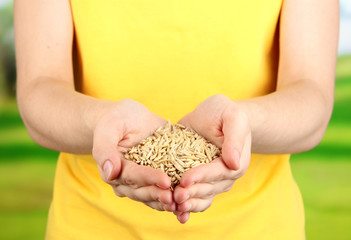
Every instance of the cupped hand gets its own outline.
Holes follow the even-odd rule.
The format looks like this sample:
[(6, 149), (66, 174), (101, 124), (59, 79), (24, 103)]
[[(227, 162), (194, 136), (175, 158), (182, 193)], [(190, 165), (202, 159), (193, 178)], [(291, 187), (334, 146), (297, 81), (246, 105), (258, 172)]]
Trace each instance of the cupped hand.
[(97, 122), (94, 133), (92, 154), (97, 163), (100, 174), (103, 180), (107, 183), (111, 185), (116, 195), (120, 197), (126, 197), (143, 203), (157, 210), (164, 211), (175, 211), (175, 206), (170, 189), (171, 183), (170, 179), (164, 172), (148, 167), (139, 165), (133, 162), (124, 159), (124, 151), (129, 148), (135, 145), (152, 134), (158, 128), (166, 124), (166, 120), (151, 112), (143, 105), (133, 100), (126, 99), (113, 104), (101, 117)]
[(174, 199), (177, 204), (177, 210), (174, 212), (181, 223), (185, 223), (189, 218), (191, 212), (199, 212), (204, 211), (210, 207), (216, 195), (230, 190), (237, 179), (244, 175), (249, 165), (251, 153), (251, 132), (248, 121), (247, 115), (232, 101), (224, 95), (215, 95), (205, 100), (198, 105), (195, 110), (182, 118), (179, 122), (184, 125), (193, 129), (221, 149), (221, 156), (210, 163), (196, 167), (184, 173), (180, 181), (180, 185), (177, 186), (174, 191)]

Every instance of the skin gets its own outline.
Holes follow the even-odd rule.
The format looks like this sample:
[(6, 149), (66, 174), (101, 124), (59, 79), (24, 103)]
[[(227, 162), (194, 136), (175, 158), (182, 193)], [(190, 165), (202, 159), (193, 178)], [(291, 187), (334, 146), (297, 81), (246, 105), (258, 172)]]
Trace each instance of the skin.
[[(284, 0), (282, 10), (280, 28), (280, 55), (277, 84), (277, 91), (266, 96), (239, 101), (230, 101), (224, 96), (213, 96), (201, 103), (195, 110), (184, 117), (181, 121), (184, 125), (191, 126), (204, 136), (211, 131), (208, 127), (213, 125), (223, 133), (224, 137), (223, 145), (226, 141), (226, 134), (224, 126), (234, 124), (237, 131), (233, 139), (227, 139), (229, 146), (235, 146), (240, 156), (240, 167), (234, 163), (238, 159), (229, 159), (224, 151), (222, 164), (228, 165), (227, 171), (223, 170), (222, 174), (218, 174), (210, 164), (199, 169), (189, 171), (183, 175), (180, 186), (175, 190), (174, 198), (178, 206), (175, 213), (181, 223), (185, 223), (189, 218), (190, 212), (197, 212), (206, 210), (211, 204), (214, 198), (211, 194), (211, 190), (217, 194), (227, 191), (229, 183), (220, 185), (219, 182), (230, 181), (234, 183), (247, 169), (249, 158), (245, 153), (250, 149), (248, 137), (252, 136), (251, 151), (255, 153), (274, 154), (294, 153), (306, 151), (313, 148), (319, 143), (323, 136), (332, 112), (334, 96), (334, 81), (337, 50), (339, 19), (339, 6), (337, 1), (329, 1), (321, 2), (314, 0), (309, 1), (297, 0)], [(214, 101), (220, 106), (216, 110), (212, 108)], [(229, 115), (234, 115), (232, 119), (223, 117)], [(212, 131), (212, 137), (220, 133)], [(228, 169), (237, 170), (229, 174)], [(233, 157), (235, 151), (230, 149)], [(212, 114), (218, 117), (214, 120)], [(237, 123), (232, 123), (235, 118)], [(210, 110), (206, 115), (206, 109)]]
[(31, 1), (15, 1), (15, 36), (17, 67), (17, 99), (21, 115), (28, 131), (34, 141), (43, 146), (54, 150), (80, 154), (92, 154), (97, 163), (102, 179), (112, 187), (117, 196), (130, 198), (142, 202), (155, 209), (174, 212), (181, 223), (185, 223), (189, 218), (191, 212), (201, 212), (209, 208), (215, 196), (231, 189), (236, 179), (244, 175), (250, 161), (250, 153), (274, 154), (303, 152), (313, 148), (319, 143), (325, 131), (333, 108), (334, 80), (338, 36), (339, 6), (337, 1), (299, 0), (283, 0), (280, 27), (280, 53), (277, 83), (277, 91), (268, 95), (247, 100), (235, 101), (221, 95), (212, 96), (201, 103), (193, 111), (182, 118), (181, 123), (194, 129), (222, 149), (222, 156), (211, 163), (194, 168), (185, 173), (173, 193), (169, 190), (170, 180), (164, 173), (123, 160), (121, 153), (124, 149), (134, 145), (151, 134), (155, 129), (166, 124), (165, 120), (151, 112), (143, 105), (130, 99), (114, 102), (96, 99), (74, 91), (72, 60), (73, 24), (68, 0)]

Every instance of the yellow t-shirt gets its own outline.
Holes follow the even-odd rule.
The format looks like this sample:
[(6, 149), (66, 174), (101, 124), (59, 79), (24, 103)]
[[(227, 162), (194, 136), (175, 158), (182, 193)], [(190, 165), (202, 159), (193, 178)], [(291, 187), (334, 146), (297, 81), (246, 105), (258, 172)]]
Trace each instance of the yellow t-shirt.
[[(75, 78), (77, 89), (90, 96), (117, 101), (128, 97), (140, 102), (157, 114), (174, 122), (193, 109), (203, 100), (215, 94), (224, 94), (234, 100), (265, 95), (275, 90), (278, 60), (278, 35), (277, 28), (282, 0), (254, 1), (224, 0), (214, 1), (192, 0), (163, 1), (159, 0), (106, 0), (102, 1), (84, 0), (70, 0), (75, 27)], [(171, 212), (159, 212), (132, 200), (115, 196), (112, 188), (101, 180), (95, 161), (89, 154), (85, 156), (61, 153), (57, 165), (53, 201), (50, 208), (46, 239), (154, 239), (191, 239), (255, 239), (266, 240), (278, 239), (291, 240), (304, 239), (304, 214), (301, 196), (291, 173), (288, 155), (252, 155), (251, 163), (245, 175), (235, 183), (232, 190), (216, 196), (212, 206), (204, 212), (192, 214), (189, 221), (182, 226)]]

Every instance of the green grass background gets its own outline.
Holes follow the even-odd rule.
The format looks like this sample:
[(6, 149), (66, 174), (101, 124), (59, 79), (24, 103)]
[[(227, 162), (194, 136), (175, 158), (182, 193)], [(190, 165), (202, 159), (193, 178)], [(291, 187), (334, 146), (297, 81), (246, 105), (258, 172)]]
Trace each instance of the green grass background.
[[(351, 240), (351, 56), (343, 56), (338, 58), (335, 103), (334, 111), (329, 126), (321, 143), (314, 149), (308, 152), (294, 155), (291, 160), (292, 170), (303, 196), (306, 214), (306, 231), (307, 239), (330, 240), (330, 239)], [(20, 118), (16, 105), (15, 100), (4, 100), (0, 104), (0, 239), (12, 240), (23, 239), (44, 239), (48, 210), (52, 196), (52, 190), (56, 161), (58, 153), (37, 146), (29, 137)]]

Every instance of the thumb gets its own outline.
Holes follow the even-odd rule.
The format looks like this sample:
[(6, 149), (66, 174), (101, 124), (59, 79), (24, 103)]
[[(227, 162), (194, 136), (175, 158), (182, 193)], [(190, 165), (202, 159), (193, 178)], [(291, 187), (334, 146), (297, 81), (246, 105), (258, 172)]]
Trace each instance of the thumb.
[(121, 160), (118, 158), (115, 159), (111, 158), (107, 158), (102, 165), (102, 169), (104, 174), (104, 178), (108, 181), (113, 180), (119, 177), (121, 170)]
[(121, 159), (117, 150), (117, 147), (115, 150), (107, 147), (101, 147), (101, 145), (99, 145), (95, 144), (93, 150), (93, 157), (97, 163), (99, 171), (101, 176), (104, 181), (110, 181), (115, 179), (119, 177), (121, 170)]
[[(121, 134), (122, 133), (121, 129), (116, 129), (120, 127), (115, 125), (115, 131), (111, 131), (111, 125), (103, 124), (102, 126), (97, 128), (94, 134), (93, 148), (92, 153), (93, 157), (97, 163), (99, 171), (101, 176), (104, 181), (110, 181), (115, 179), (119, 177), (121, 170), (121, 153), (118, 151), (117, 146), (119, 142), (123, 137)], [(109, 130), (107, 126), (110, 126)]]
[(241, 155), (246, 139), (247, 135), (250, 133), (247, 116), (243, 113), (237, 112), (229, 112), (222, 115), (222, 119), (223, 123), (222, 131), (224, 136), (224, 141), (222, 147), (222, 156), (223, 160), (229, 169), (236, 170), (240, 170), (240, 161)]

